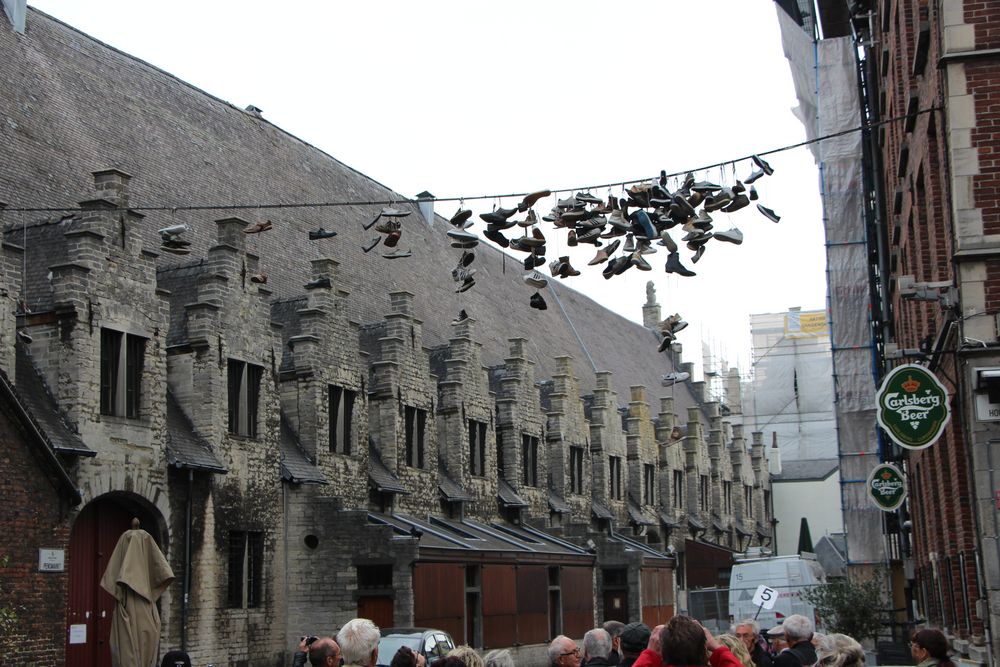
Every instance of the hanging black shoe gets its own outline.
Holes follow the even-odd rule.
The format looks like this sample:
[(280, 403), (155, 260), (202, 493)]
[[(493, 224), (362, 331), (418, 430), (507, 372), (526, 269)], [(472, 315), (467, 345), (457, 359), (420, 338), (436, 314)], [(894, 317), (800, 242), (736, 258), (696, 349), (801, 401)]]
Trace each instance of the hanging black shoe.
[(504, 248), (509, 247), (509, 240), (498, 230), (487, 229), (482, 233), (485, 237)]
[(774, 169), (764, 159), (754, 154), (751, 158), (758, 168), (762, 170), (765, 174), (769, 176), (774, 173)]
[(337, 235), (337, 232), (332, 230), (326, 230), (321, 227), (317, 230), (309, 230), (308, 236), (310, 240), (318, 240), (322, 239), (331, 238)]
[(458, 324), (465, 321), (469, 319), (468, 313), (463, 309), (461, 309), (457, 318), (451, 322), (454, 324)]
[(766, 217), (773, 222), (776, 223), (780, 222), (781, 217), (771, 209), (764, 206), (758, 203), (756, 206), (759, 211)]
[(499, 208), (488, 213), (480, 214), (481, 219), (488, 223), (499, 224), (503, 224), (518, 211), (517, 207), (508, 209)]
[(452, 217), (449, 222), (452, 225), (459, 228), (464, 228), (468, 225), (464, 224), (469, 220), (472, 215), (472, 211), (468, 209), (459, 208), (457, 212)]
[(688, 277), (695, 276), (696, 273), (688, 269), (681, 264), (679, 254), (675, 252), (669, 254), (666, 262), (665, 269), (666, 273), (676, 273), (681, 276)]
[(547, 310), (547, 305), (544, 299), (540, 293), (536, 292), (530, 297), (529, 303), (531, 307), (535, 309), (542, 310)]
[(362, 250), (363, 248), (364, 253), (368, 253), (378, 245), (380, 241), (380, 237), (376, 237), (370, 240), (369, 245), (362, 245)]
[(317, 278), (305, 284), (304, 287), (305, 289), (310, 290), (320, 288), (331, 288), (332, 284), (330, 278), (325, 276), (323, 277)]

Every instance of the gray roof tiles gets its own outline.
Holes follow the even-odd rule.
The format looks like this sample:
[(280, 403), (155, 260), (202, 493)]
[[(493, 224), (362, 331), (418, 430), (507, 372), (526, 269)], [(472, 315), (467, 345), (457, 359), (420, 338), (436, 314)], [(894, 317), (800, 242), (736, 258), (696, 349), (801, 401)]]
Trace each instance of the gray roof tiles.
[(22, 345), (18, 344), (16, 348), (16, 391), (27, 411), (39, 426), (55, 452), (65, 454), (87, 456), (93, 456), (97, 453), (85, 444), (74, 428), (72, 428), (59, 411), (55, 400), (49, 390), (41, 374)]
[(281, 472), (283, 480), (298, 484), (312, 484), (325, 485), (330, 482), (318, 467), (309, 458), (304, 451), (294, 430), (283, 413), (280, 419), (279, 445), (281, 453)]
[(811, 459), (807, 460), (795, 460), (782, 462), (782, 470), (780, 475), (772, 475), (772, 483), (778, 482), (801, 481), (817, 481), (826, 479), (839, 468), (839, 461), (835, 459)]
[[(404, 198), (303, 141), (148, 64), (98, 42), (32, 8), (27, 38), (0, 30), (0, 79), (9, 93), (0, 98), (0, 115), (9, 119), (0, 128), (6, 159), (0, 161), (0, 182), (11, 205), (73, 206), (94, 196), (89, 169), (115, 167), (136, 176), (128, 185), (131, 206), (206, 206), (219, 204), (292, 203)], [(415, 292), (415, 313), (424, 323), (424, 344), (431, 348), (448, 340), (452, 316), (464, 307), (477, 321), (475, 337), (483, 344), (483, 364), (502, 362), (509, 337), (527, 337), (526, 355), (537, 363), (536, 378), (552, 376), (557, 355), (571, 354), (583, 394), (594, 388), (594, 369), (613, 371), (614, 390), (626, 401), (630, 384), (646, 385), (654, 401), (661, 374), (673, 369), (666, 355), (657, 354), (656, 334), (610, 311), (565, 284), (551, 282), (546, 295), (551, 307), (543, 313), (529, 308), (518, 261), (484, 242), (476, 251), (477, 287), (459, 296), (449, 273), (457, 258), (445, 235), (448, 225), (440, 218), (430, 227), (417, 215), (405, 219), (402, 245), (414, 251), (411, 259), (386, 262), (377, 251), (363, 255), (359, 246), (373, 235), (359, 224), (371, 218), (376, 206), (340, 206), (239, 212), (251, 222), (268, 217), (275, 229), (247, 239), (247, 249), (257, 255), (277, 298), (298, 297), (312, 270), (307, 260), (321, 252), (341, 263), (335, 283), (350, 294), (346, 302), (348, 318), (359, 323), (379, 322), (390, 309), (388, 292), (404, 287)], [(215, 218), (225, 217), (226, 211), (148, 210), (140, 224), (147, 249), (159, 246), (157, 229), (171, 224), (188, 223), (193, 257), (201, 256), (216, 242)], [(28, 244), (29, 295), (41, 305), (49, 245), (40, 241)], [(319, 227), (338, 230), (338, 236), (320, 245), (307, 239), (307, 231)], [(694, 402), (687, 385), (673, 389), (679, 415)], [(183, 311), (171, 314), (170, 344), (174, 344), (183, 324)], [(161, 285), (176, 293), (184, 287), (169, 272), (160, 272)], [(188, 263), (188, 259), (162, 254), (157, 261), (161, 267)]]
[(167, 390), (167, 425), (166, 452), (168, 464), (178, 467), (226, 474), (227, 470), (215, 455), (209, 442), (196, 432), (192, 423), (184, 413), (172, 392)]

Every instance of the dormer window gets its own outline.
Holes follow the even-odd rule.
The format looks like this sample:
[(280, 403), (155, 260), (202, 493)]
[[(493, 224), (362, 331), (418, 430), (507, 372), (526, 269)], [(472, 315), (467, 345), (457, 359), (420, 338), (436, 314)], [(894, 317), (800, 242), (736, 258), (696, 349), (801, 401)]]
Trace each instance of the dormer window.
[(141, 397), (141, 384), (146, 338), (109, 329), (101, 328), (101, 381), (100, 410), (102, 415), (117, 416), (136, 419), (140, 417)]

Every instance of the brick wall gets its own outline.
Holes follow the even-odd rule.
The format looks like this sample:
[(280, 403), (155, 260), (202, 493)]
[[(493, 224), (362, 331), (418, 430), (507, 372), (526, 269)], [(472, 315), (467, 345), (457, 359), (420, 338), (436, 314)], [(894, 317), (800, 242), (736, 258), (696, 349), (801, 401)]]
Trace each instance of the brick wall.
[(0, 520), (0, 558), (9, 557), (9, 565), (0, 568), (0, 608), (12, 608), (18, 617), (10, 636), (3, 639), (4, 662), (8, 664), (63, 664), (66, 638), (65, 625), (69, 562), (66, 558), (66, 571), (55, 573), (38, 572), (39, 548), (68, 549), (69, 537), (68, 505), (54, 486), (47, 471), (41, 466), (25, 437), (5, 404), (0, 411), (0, 442), (4, 443), (0, 458), (0, 467), (3, 471), (3, 482), (0, 486), (0, 503), (4, 508)]

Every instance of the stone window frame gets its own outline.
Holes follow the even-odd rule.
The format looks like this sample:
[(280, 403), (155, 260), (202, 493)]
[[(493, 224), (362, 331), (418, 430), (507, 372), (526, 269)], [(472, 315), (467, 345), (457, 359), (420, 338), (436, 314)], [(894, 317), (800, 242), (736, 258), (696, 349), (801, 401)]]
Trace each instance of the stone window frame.
[(680, 509), (684, 508), (684, 471), (679, 469), (675, 469), (672, 476), (673, 488), (673, 499), (675, 508)]
[(469, 466), (470, 474), (474, 476), (482, 477), (486, 476), (486, 457), (487, 423), (470, 418), (467, 421), (467, 438), (469, 450)]
[(747, 518), (753, 518), (753, 486), (749, 484), (744, 484), (744, 512)]
[(404, 462), (411, 468), (424, 469), (426, 460), (426, 432), (427, 410), (404, 404)]
[(646, 463), (643, 466), (643, 504), (648, 505), (655, 505), (655, 465)]
[(728, 480), (722, 480), (722, 498), (723, 510), (725, 514), (732, 514), (732, 482)]
[(327, 389), (328, 409), (328, 447), (330, 452), (349, 456), (355, 453), (354, 448), (356, 437), (354, 430), (354, 409), (357, 403), (357, 392), (340, 385), (329, 384)]
[(100, 415), (122, 417), (129, 419), (141, 419), (141, 405), (143, 396), (142, 385), (142, 377), (148, 337), (107, 327), (100, 327)]
[(623, 500), (622, 477), (622, 460), (620, 456), (609, 456), (609, 498), (612, 500)]
[(539, 486), (539, 467), (538, 463), (539, 445), (539, 438), (526, 433), (522, 433), (522, 483), (524, 486), (535, 487)]
[(227, 607), (233, 609), (255, 609), (263, 606), (264, 533), (260, 531), (231, 530), (228, 534), (228, 560)]
[(708, 510), (710, 505), (709, 492), (709, 475), (699, 475), (699, 509), (704, 510)]
[(254, 439), (258, 438), (259, 404), (261, 385), (264, 370), (263, 366), (234, 358), (227, 358), (227, 391), (228, 415), (227, 432), (232, 435)]
[(570, 492), (579, 495), (583, 495), (584, 491), (583, 466), (584, 456), (584, 449), (582, 446), (570, 445), (569, 450)]

